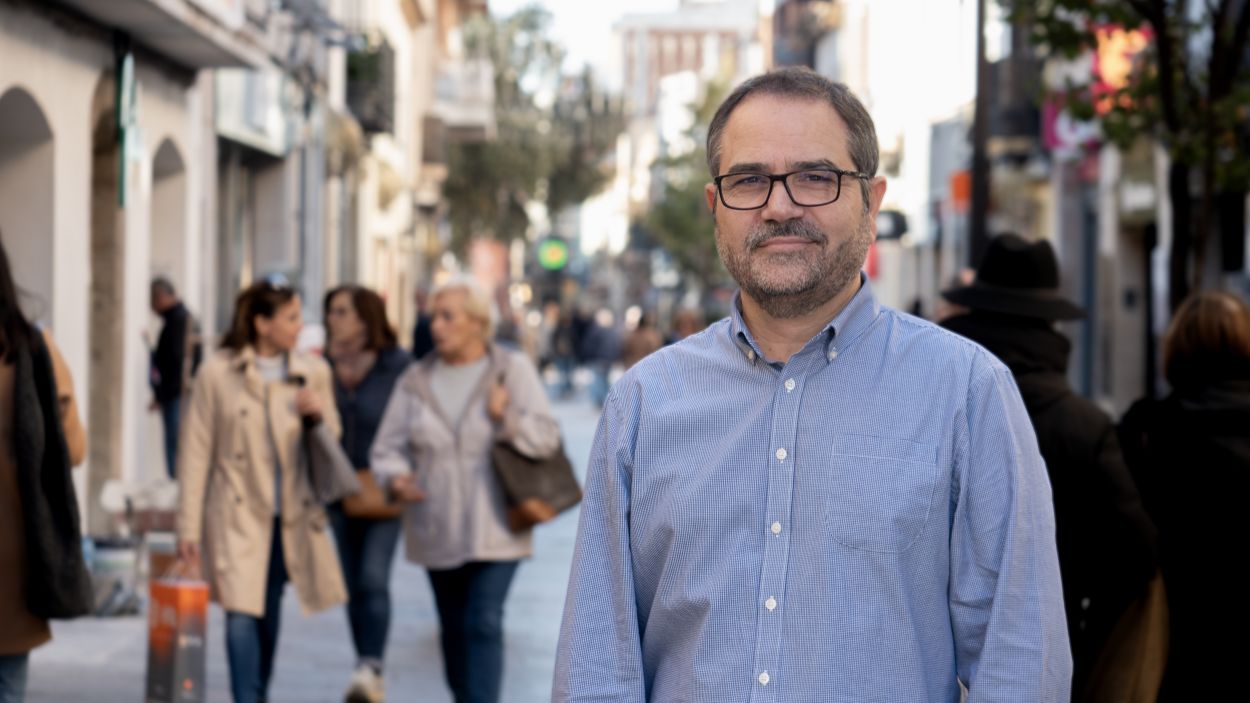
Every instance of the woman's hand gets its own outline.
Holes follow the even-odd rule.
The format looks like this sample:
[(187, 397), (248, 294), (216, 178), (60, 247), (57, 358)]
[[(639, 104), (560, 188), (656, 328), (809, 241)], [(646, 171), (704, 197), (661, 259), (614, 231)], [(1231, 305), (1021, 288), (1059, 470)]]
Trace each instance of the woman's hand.
[(178, 559), (186, 564), (198, 566), (200, 559), (200, 551), (198, 542), (194, 542), (179, 540), (177, 546), (177, 551)]
[(393, 478), (390, 483), (390, 491), (396, 500), (407, 503), (416, 503), (424, 501), (426, 497), (425, 493), (419, 488), (414, 475), (410, 474), (398, 476)]
[(296, 407), (298, 414), (302, 417), (313, 419), (321, 417), (322, 411), (322, 405), (320, 399), (317, 394), (307, 387), (298, 389), (296, 397)]
[(509, 393), (501, 377), (491, 387), (488, 399), (488, 404), (487, 408), (490, 419), (494, 422), (498, 423), (503, 421), (510, 399)]

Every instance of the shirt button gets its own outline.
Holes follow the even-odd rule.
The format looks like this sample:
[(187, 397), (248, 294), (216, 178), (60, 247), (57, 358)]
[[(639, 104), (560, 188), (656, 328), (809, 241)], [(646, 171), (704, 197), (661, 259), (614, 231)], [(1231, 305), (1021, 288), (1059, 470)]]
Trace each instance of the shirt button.
[(784, 384), (785, 389), (789, 392), (793, 391), (796, 386), (794, 379), (787, 379)]
[(776, 450), (775, 455), (778, 460), (783, 461), (787, 458), (788, 455), (786, 450), (784, 448), (780, 448)]
[(771, 532), (775, 535), (779, 535), (782, 530), (782, 525), (778, 522), (774, 522), (771, 526)]
[(766, 686), (769, 682), (771, 680), (769, 675), (766, 671), (759, 674), (758, 680), (760, 684)]
[(837, 359), (838, 352), (836, 348), (831, 348), (828, 354), (828, 359), (831, 361)]
[(747, 351), (747, 356), (748, 360), (753, 361), (754, 361), (755, 357), (755, 353), (752, 349)]
[(774, 597), (770, 597), (766, 600), (765, 605), (766, 609), (771, 612), (777, 607), (777, 602)]

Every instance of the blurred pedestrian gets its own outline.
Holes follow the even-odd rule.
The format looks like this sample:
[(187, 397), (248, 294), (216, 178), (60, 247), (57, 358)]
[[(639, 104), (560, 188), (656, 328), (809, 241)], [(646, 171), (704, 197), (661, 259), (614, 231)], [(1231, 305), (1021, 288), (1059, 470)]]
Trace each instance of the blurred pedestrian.
[[(362, 469), (361, 478), (370, 481), (369, 452), (394, 385), (412, 360), (396, 343), (395, 331), (386, 320), (386, 303), (373, 291), (358, 285), (341, 285), (325, 295), (326, 349), (334, 379), (334, 398), (342, 425), (342, 445), (353, 466)], [(346, 696), (346, 703), (379, 703), (385, 696), (383, 668), (391, 617), (390, 575), (400, 531), (401, 505), (386, 505), (369, 489), (371, 503), (358, 500), (330, 505), (329, 512), (347, 590), (347, 623), (351, 628), (351, 641), (356, 647), (356, 664)]]
[(647, 356), (663, 346), (663, 340), (660, 334), (651, 323), (651, 317), (643, 312), (639, 317), (636, 326), (626, 336), (622, 343), (622, 363), (627, 370)]
[(559, 376), (558, 385), (558, 397), (565, 399), (572, 397), (574, 390), (574, 374), (579, 363), (580, 349), (578, 335), (574, 315), (569, 311), (560, 311), (557, 324), (552, 338), (552, 353)]
[(234, 703), (254, 703), (267, 700), (279, 632), (282, 594), (289, 579), (306, 613), (318, 612), (347, 601), (337, 554), (327, 530), (326, 509), (315, 500), (301, 448), (305, 429), (324, 424), (337, 438), (340, 428), (329, 367), (321, 358), (293, 351), (302, 325), (301, 298), (282, 277), (272, 277), (247, 287), (237, 298), (232, 323), (219, 351), (204, 363), (195, 379), (180, 439), (178, 473), (181, 488), (177, 530), (179, 557), (187, 564), (201, 561), (214, 598), (225, 611), (225, 638)]
[(405, 371), (390, 401), (372, 449), (371, 465), (379, 480), (400, 499), (411, 504), (404, 515), (407, 559), (426, 567), (438, 609), (445, 674), (456, 703), (494, 703), (500, 699), (503, 666), (503, 607), (520, 559), (532, 555), (531, 533), (512, 533), (507, 525), (504, 498), (491, 466), (491, 447), (498, 441), (510, 442), (519, 452), (532, 457), (547, 457), (559, 449), (559, 433), (537, 372), (525, 354), (495, 344), (490, 296), (473, 279), (457, 278), (438, 286), (433, 295), (433, 333), (436, 353)]
[[(353, 466), (363, 469), (362, 479), (370, 482), (369, 451), (396, 382), (410, 363), (410, 356), (397, 346), (397, 336), (387, 320), (384, 301), (376, 292), (360, 286), (346, 285), (330, 290), (324, 301), (324, 322), (328, 337), (327, 354), (333, 374), (335, 403), (342, 423), (342, 445)], [(347, 703), (378, 703), (384, 699), (384, 656), (391, 620), (390, 573), (401, 529), (402, 506), (383, 504), (371, 490), (366, 493), (373, 503), (353, 499), (329, 506), (328, 512), (333, 526), (349, 598), (347, 611), (357, 662), (346, 696)]]
[[(945, 319), (941, 325), (984, 346), (1010, 368), (1030, 417), (1049, 476), (1054, 503), (1058, 551), (1069, 637), (1074, 659), (1073, 701), (1131, 700), (1105, 697), (1104, 681), (1093, 675), (1098, 662), (1117, 655), (1106, 648), (1135, 645), (1111, 639), (1112, 632), (1132, 604), (1143, 598), (1157, 568), (1154, 527), (1147, 516), (1120, 449), (1112, 419), (1090, 401), (1073, 393), (1066, 376), (1071, 342), (1055, 328), (1055, 321), (1084, 318), (1084, 310), (1060, 296), (1058, 262), (1048, 241), (1030, 242), (1014, 234), (1001, 234), (991, 241), (972, 284), (944, 291), (944, 298), (968, 311)], [(1103, 676), (1117, 675), (1105, 670)]]
[(691, 308), (681, 308), (674, 314), (671, 326), (671, 332), (665, 344), (673, 344), (701, 331), (705, 328), (702, 316), (698, 310)]
[[(91, 584), (82, 560), (78, 508), (70, 478), (70, 468), (83, 462), (87, 440), (79, 416), (70, 372), (50, 334), (39, 330), (23, 315), (6, 249), (0, 240), (0, 703), (20, 703), (24, 700), (30, 651), (51, 640), (47, 617), (65, 614), (48, 612), (50, 603), (73, 607), (84, 614), (91, 609)], [(61, 536), (78, 536), (76, 559), (58, 560)]]
[(150, 354), (150, 379), (155, 407), (160, 411), (164, 433), (164, 445), (167, 473), (171, 479), (175, 478), (178, 436), (184, 389), (189, 387), (191, 377), (198, 366), (201, 346), (198, 323), (178, 297), (171, 281), (163, 277), (152, 279), (150, 287), (150, 305), (153, 312), (162, 317), (163, 323), (157, 344)]
[(1146, 506), (1159, 529), (1161, 562), (1169, 617), (1168, 658), (1159, 701), (1229, 700), (1244, 688), (1245, 647), (1236, 643), (1250, 624), (1250, 603), (1246, 598), (1240, 555), (1245, 543), (1244, 500), (1250, 493), (1250, 310), (1245, 301), (1229, 293), (1211, 291), (1194, 294), (1179, 307), (1163, 341), (1163, 369), (1172, 393), (1160, 400), (1143, 399), (1132, 406), (1120, 425), (1126, 456), (1139, 483)]
[(749, 79), (728, 95), (709, 124), (706, 150), (711, 181), (704, 189), (720, 258), (739, 286), (729, 318), (644, 359), (615, 384), (604, 407), (591, 456), (557, 659), (552, 701), (959, 701), (964, 687), (969, 701), (1067, 701), (1071, 674), (1048, 483), (1029, 420), (1007, 369), (987, 352), (953, 334), (880, 304), (863, 270), (886, 189), (872, 117), (850, 90), (807, 69), (783, 68)]
[(616, 327), (615, 318), (611, 310), (602, 307), (595, 313), (592, 325), (588, 328), (582, 341), (583, 347), (582, 356), (593, 374), (590, 390), (591, 399), (596, 407), (602, 407), (609, 390), (612, 367), (621, 360), (622, 344), (621, 336)]
[(429, 310), (429, 296), (428, 291), (424, 286), (416, 288), (415, 299), (417, 311), (417, 320), (413, 330), (411, 354), (414, 359), (420, 360), (433, 350), (433, 341), (430, 330), (431, 316)]

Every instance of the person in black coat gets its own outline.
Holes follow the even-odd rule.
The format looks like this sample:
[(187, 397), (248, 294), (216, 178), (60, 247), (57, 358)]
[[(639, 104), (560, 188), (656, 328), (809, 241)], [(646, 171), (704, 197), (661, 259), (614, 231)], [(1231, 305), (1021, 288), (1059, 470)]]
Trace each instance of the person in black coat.
[(942, 293), (947, 300), (970, 311), (944, 320), (943, 326), (984, 346), (1011, 369), (1033, 423), (1041, 453), (1046, 462), (1054, 498), (1058, 551), (1074, 664), (1073, 701), (1093, 700), (1099, 685), (1091, 677), (1115, 626), (1131, 604), (1143, 596), (1156, 570), (1155, 530), (1145, 512), (1121, 452), (1113, 422), (1101, 409), (1072, 391), (1066, 377), (1070, 342), (1054, 328), (1055, 321), (1082, 318), (1083, 310), (1059, 296), (1058, 264), (1048, 242), (1031, 243), (1012, 233), (997, 236), (988, 247), (974, 283)]
[(153, 409), (160, 409), (164, 432), (164, 444), (167, 472), (170, 478), (175, 478), (178, 436), (180, 427), (181, 403), (186, 384), (199, 362), (198, 326), (191, 314), (179, 298), (172, 283), (166, 278), (158, 277), (152, 280), (150, 287), (150, 304), (153, 312), (162, 317), (163, 324), (156, 346), (151, 352), (150, 367), (150, 382), (154, 396)]
[(1250, 305), (1229, 293), (1201, 292), (1179, 307), (1163, 343), (1164, 373), (1173, 391), (1163, 400), (1143, 399), (1131, 406), (1120, 427), (1126, 458), (1139, 484), (1147, 510), (1159, 528), (1160, 558), (1169, 611), (1169, 654), (1159, 701), (1232, 700), (1244, 687), (1245, 645), (1237, 645), (1250, 622), (1250, 610), (1241, 573), (1246, 531), (1245, 505), (1250, 489)]

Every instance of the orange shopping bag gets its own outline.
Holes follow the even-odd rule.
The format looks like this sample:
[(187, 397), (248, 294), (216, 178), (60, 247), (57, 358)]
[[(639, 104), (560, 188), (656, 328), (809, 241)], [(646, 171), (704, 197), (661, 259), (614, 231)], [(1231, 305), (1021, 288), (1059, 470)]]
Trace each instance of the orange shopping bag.
[(205, 641), (209, 591), (208, 585), (203, 581), (166, 577), (152, 582), (150, 587), (149, 646), (145, 703), (201, 703), (205, 701), (206, 657)]

